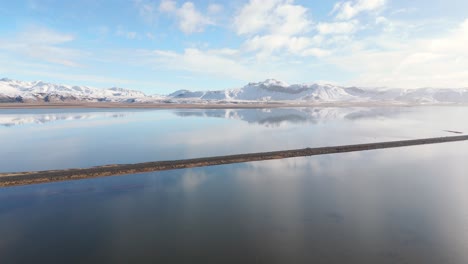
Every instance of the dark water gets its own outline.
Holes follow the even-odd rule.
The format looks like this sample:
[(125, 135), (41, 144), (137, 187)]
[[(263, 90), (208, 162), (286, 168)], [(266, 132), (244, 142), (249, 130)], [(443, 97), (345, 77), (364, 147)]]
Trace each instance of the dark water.
[[(0, 189), (0, 263), (430, 263), (468, 263), (468, 141), (404, 148), (258, 162), (26, 186)], [(41, 110), (33, 114), (31, 110), (0, 111), (0, 171), (6, 171), (86, 166), (115, 162), (124, 163), (151, 160), (281, 149), (347, 143), (452, 135), (442, 130), (468, 131), (466, 119), (468, 108), (458, 107), (422, 108), (221, 110), (130, 111), (64, 110)]]
[(436, 145), (333, 155), (200, 168), (8, 188), (0, 190), (0, 263), (468, 263), (468, 143), (450, 143)]

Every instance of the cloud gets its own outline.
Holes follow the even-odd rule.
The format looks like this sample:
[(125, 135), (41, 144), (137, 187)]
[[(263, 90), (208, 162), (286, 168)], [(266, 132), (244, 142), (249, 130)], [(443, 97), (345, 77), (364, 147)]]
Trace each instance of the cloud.
[(123, 37), (129, 39), (136, 39), (138, 35), (138, 33), (133, 31), (128, 31), (123, 28), (124, 27), (118, 26), (116, 32), (116, 36)]
[(207, 26), (216, 24), (212, 16), (218, 14), (223, 10), (223, 6), (215, 3), (208, 5), (207, 10), (207, 14), (204, 14), (197, 9), (194, 3), (189, 1), (185, 2), (180, 6), (178, 6), (176, 1), (172, 0), (161, 0), (158, 6), (155, 1), (143, 0), (134, 0), (135, 5), (137, 8), (141, 17), (149, 23), (154, 23), (161, 14), (167, 14), (175, 18), (177, 24), (179, 29), (186, 34), (190, 34), (199, 32), (203, 32), (206, 27)]
[(146, 33), (145, 34), (145, 35), (147, 38), (152, 40), (156, 39), (156, 37), (153, 33), (149, 32), (148, 32)]
[(288, 35), (294, 35), (308, 31), (311, 23), (307, 16), (307, 8), (299, 5), (293, 5), (294, 1), (288, 0), (251, 0), (247, 4), (243, 6), (234, 19), (234, 24), (237, 34), (242, 35), (246, 35), (258, 33), (264, 33)]
[(352, 21), (341, 22), (323, 23), (323, 22), (318, 24), (317, 27), (318, 32), (323, 35), (334, 34), (351, 34), (357, 31), (358, 22), (356, 20), (352, 20)]
[(223, 11), (223, 6), (219, 4), (210, 4), (207, 9), (210, 14), (217, 14)]
[(104, 37), (108, 35), (110, 31), (109, 27), (105, 26), (98, 26), (94, 28), (93, 27), (92, 32), (100, 37)]
[(386, 0), (357, 0), (353, 1), (340, 2), (336, 3), (332, 12), (332, 13), (336, 14), (336, 18), (342, 20), (346, 20), (351, 19), (363, 12), (377, 11), (383, 8), (386, 4)]
[[(412, 18), (406, 21), (400, 16), (392, 16), (392, 10), (384, 9), (386, 1), (378, 0), (343, 0), (336, 5), (331, 17), (313, 21), (309, 9), (293, 0), (249, 0), (233, 11), (210, 1), (199, 7), (198, 2), (133, 0), (139, 12), (148, 21), (154, 21), (158, 16), (172, 20), (183, 33), (190, 34), (204, 31), (210, 26), (219, 26), (226, 21), (231, 25), (219, 29), (232, 30), (220, 34), (225, 40), (213, 41), (213, 35), (208, 34), (191, 39), (186, 36), (182, 47), (162, 48), (158, 46), (153, 50), (139, 50), (127, 46), (107, 51), (77, 48), (75, 43), (77, 35), (38, 26), (28, 27), (13, 35), (0, 37), (0, 69), (4, 72), (13, 72), (10, 65), (31, 64), (23, 69), (45, 72), (50, 70), (51, 74), (70, 73), (70, 67), (82, 76), (87, 76), (90, 69), (96, 69), (110, 62), (116, 67), (129, 67), (144, 79), (156, 71), (171, 74), (235, 80), (252, 81), (270, 78), (284, 79), (291, 82), (315, 81), (319, 79), (330, 80), (347, 85), (370, 86), (394, 86), (409, 88), (424, 86), (450, 87), (457, 86), (468, 86), (468, 39), (468, 19), (459, 21)], [(102, 33), (103, 37), (121, 36), (130, 39), (164, 39), (164, 32), (157, 33), (146, 30), (136, 31), (123, 27), (96, 29), (97, 34)], [(173, 38), (167, 37), (170, 41), (180, 40), (180, 33)], [(40, 69), (36, 65), (49, 66), (51, 69)], [(160, 41), (151, 41), (151, 45), (160, 45)], [(361, 16), (369, 12), (372, 16)], [(87, 61), (87, 67), (81, 67)], [(14, 66), (17, 71), (21, 66)]]
[(209, 25), (214, 25), (214, 21), (209, 17), (204, 15), (196, 9), (195, 4), (191, 2), (185, 2), (182, 6), (178, 7), (174, 1), (167, 0), (163, 0), (160, 4), (159, 9), (162, 12), (170, 14), (175, 16), (180, 30), (185, 33), (188, 34), (204, 31), (204, 28)]
[[(459, 87), (468, 87), (468, 71), (466, 67), (468, 60), (468, 18), (447, 33), (432, 36), (406, 39), (403, 43), (398, 35), (386, 32), (363, 39), (348, 42), (348, 46), (327, 59), (328, 62), (357, 75), (351, 82), (356, 85), (375, 86), (388, 86), (408, 88), (429, 87), (453, 88), (455, 83)], [(401, 26), (395, 31), (403, 31), (408, 27), (401, 23), (392, 23)]]
[(164, 12), (174, 12), (176, 9), (176, 2), (171, 0), (162, 0), (159, 6), (159, 11)]
[[(416, 37), (414, 33), (420, 30), (421, 26), (414, 27), (410, 24), (381, 16), (380, 21), (393, 26), (393, 30), (388, 31), (378, 23), (378, 27), (371, 30), (381, 30), (371, 35), (352, 35), (361, 27), (358, 20), (330, 22), (321, 22), (316, 24), (317, 32), (296, 35), (276, 34), (269, 32), (248, 36), (239, 48), (202, 49), (192, 48), (177, 52), (166, 50), (144, 51), (137, 60), (148, 60), (152, 67), (183, 71), (215, 77), (249, 81), (272, 77), (295, 81), (316, 69), (329, 67), (338, 74), (346, 76), (341, 79), (341, 83), (348, 85), (367, 86), (373, 87), (380, 86), (415, 88), (424, 86), (439, 87), (468, 86), (468, 71), (466, 67), (468, 60), (468, 19), (456, 25), (448, 32)], [(306, 58), (311, 55), (315, 60)]]
[(12, 38), (4, 38), (0, 39), (0, 50), (11, 52), (34, 59), (45, 62), (53, 63), (71, 67), (81, 66), (77, 61), (86, 55), (86, 53), (76, 49), (62, 47), (61, 45), (71, 43), (75, 38), (72, 34), (62, 33), (43, 27), (33, 25), (28, 27), (11, 39)]
[(134, 0), (134, 4), (135, 6), (138, 10), (140, 16), (147, 22), (151, 24), (152, 24), (157, 20), (158, 16), (158, 9), (155, 3), (150, 1), (144, 0)]
[(302, 51), (302, 53), (303, 57), (304, 56), (323, 57), (328, 56), (331, 54), (331, 51), (329, 50), (318, 48), (309, 48)]
[(61, 33), (57, 32), (45, 27), (34, 26), (30, 26), (24, 31), (18, 34), (19, 39), (23, 41), (29, 42), (33, 42), (39, 44), (60, 44), (72, 41), (76, 38), (71, 34)]
[[(329, 55), (330, 51), (324, 49), (311, 47), (302, 50), (293, 56), (266, 56), (259, 59), (256, 53), (252, 54), (241, 49), (232, 49), (228, 48), (216, 49), (187, 48), (180, 52), (168, 50), (139, 50), (134, 56), (134, 63), (141, 65), (156, 72), (166, 71), (175, 72), (180, 72), (180, 74), (189, 74), (190, 78), (202, 79), (207, 78), (213, 80), (223, 80), (223, 82), (235, 81), (241, 83), (247, 83), (253, 81), (271, 78), (294, 82), (308, 82), (316, 80), (310, 78), (312, 72), (318, 71), (327, 65), (316, 63), (308, 60), (310, 56), (321, 58)], [(194, 83), (197, 89), (206, 90), (206, 87)], [(220, 86), (215, 89), (227, 88)], [(302, 62), (300, 58), (308, 59)], [(314, 74), (315, 78), (320, 75)]]
[(289, 53), (298, 55), (304, 50), (311, 45), (312, 39), (305, 37), (292, 37), (284, 35), (266, 35), (264, 36), (256, 36), (246, 41), (244, 45), (248, 51), (257, 51), (261, 52), (256, 56), (263, 57), (269, 56), (272, 53), (279, 50), (286, 49)]
[(256, 0), (252, 0), (242, 8), (238, 14), (234, 19), (234, 25), (238, 35), (251, 34), (256, 33), (263, 30), (268, 27), (270, 27), (271, 21), (270, 17), (273, 9), (278, 4), (276, 0), (270, 0), (262, 1)]
[[(299, 65), (303, 62), (298, 61), (295, 57), (321, 57), (328, 56), (332, 51), (317, 46), (323, 38), (314, 36), (312, 20), (308, 16), (308, 9), (301, 5), (297, 5), (291, 0), (268, 0), (264, 1), (252, 0), (240, 8), (233, 19), (234, 29), (237, 34), (246, 38), (238, 49), (229, 48), (213, 49), (186, 48), (181, 52), (165, 50), (140, 51), (139, 57), (146, 61), (151, 67), (183, 71), (240, 80), (250, 81), (274, 76), (278, 78), (296, 76), (305, 72), (307, 70), (284, 69), (291, 62)], [(180, 20), (187, 20), (192, 28), (187, 27), (179, 21), (179, 27), (186, 33), (196, 32), (196, 25), (209, 23), (198, 23), (199, 19), (183, 19), (182, 10), (188, 10), (190, 15), (197, 12), (194, 5), (188, 2), (179, 7), (172, 1), (162, 1), (160, 5), (160, 10), (170, 14), (178, 16)]]
[(295, 5), (293, 0), (251, 0), (241, 8), (234, 18), (234, 25), (236, 33), (241, 36), (248, 36), (243, 45), (246, 51), (253, 52), (257, 52), (257, 58), (263, 59), (276, 52), (285, 51), (290, 54), (299, 55), (307, 48), (309, 48), (313, 41), (312, 38), (303, 35), (311, 30), (312, 21), (307, 16), (308, 9), (300, 5)]
[(207, 25), (215, 24), (209, 18), (204, 16), (199, 12), (196, 9), (194, 4), (190, 2), (185, 2), (177, 11), (177, 16), (179, 19), (179, 29), (185, 33), (190, 33), (199, 32), (203, 31), (204, 27)]
[(196, 73), (200, 73), (214, 75), (224, 77), (234, 78), (246, 80), (255, 76), (251, 69), (240, 62), (238, 57), (236, 57), (237, 51), (229, 49), (215, 50), (208, 50), (204, 51), (196, 48), (187, 48), (181, 53), (164, 50), (140, 51), (138, 56), (142, 59), (146, 60), (155, 67), (161, 67), (176, 70), (181, 70)]

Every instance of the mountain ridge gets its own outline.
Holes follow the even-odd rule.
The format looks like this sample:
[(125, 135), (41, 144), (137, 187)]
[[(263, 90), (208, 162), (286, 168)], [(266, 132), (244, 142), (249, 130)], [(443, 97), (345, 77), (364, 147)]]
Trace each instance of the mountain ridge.
[(179, 90), (167, 95), (148, 95), (140, 91), (117, 87), (102, 89), (85, 86), (77, 86), (51, 83), (40, 81), (27, 82), (3, 78), (0, 81), (0, 102), (74, 102), (78, 101), (89, 102), (110, 102), (133, 103), (137, 102), (146, 103), (156, 102), (163, 103), (192, 103), (215, 102), (240, 102), (244, 101), (255, 102), (274, 102), (278, 101), (293, 102), (381, 102), (412, 103), (468, 103), (468, 88), (448, 89), (434, 88), (405, 89), (393, 88), (373, 88), (347, 87), (329, 84), (319, 84), (315, 83), (303, 84), (289, 84), (285, 82), (273, 79), (268, 79), (262, 82), (251, 82), (240, 88), (209, 91), (201, 91)]

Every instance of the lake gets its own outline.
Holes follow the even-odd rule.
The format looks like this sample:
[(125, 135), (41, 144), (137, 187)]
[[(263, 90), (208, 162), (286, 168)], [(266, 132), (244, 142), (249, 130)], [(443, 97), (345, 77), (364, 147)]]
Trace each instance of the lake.
[(70, 109), (0, 110), (0, 143), (1, 147), (0, 172), (59, 169), (94, 166), (121, 163), (134, 163), (161, 160), (168, 160), (256, 152), (336, 145), (456, 135), (443, 130), (468, 132), (468, 122), (464, 122), (468, 114), (468, 107), (403, 107), (399, 108), (385, 107), (383, 108), (309, 108), (214, 110), (148, 110)]
[[(107, 263), (406, 263), (468, 263), (468, 142), (452, 143), (227, 165), (6, 188), (0, 189), (0, 263)], [(213, 110), (48, 109), (32, 110), (0, 110), (0, 171), (4, 172), (84, 167), (116, 163), (128, 163), (300, 148), (454, 135), (451, 131), (468, 132), (468, 107), (308, 108)]]

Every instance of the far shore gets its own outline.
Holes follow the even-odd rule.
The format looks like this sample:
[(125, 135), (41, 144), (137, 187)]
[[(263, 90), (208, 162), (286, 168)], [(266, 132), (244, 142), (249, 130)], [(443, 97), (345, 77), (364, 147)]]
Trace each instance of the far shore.
[(103, 102), (71, 102), (69, 103), (0, 103), (0, 109), (39, 109), (88, 108), (101, 108), (144, 109), (230, 109), (247, 109), (270, 108), (299, 107), (396, 107), (419, 106), (468, 106), (467, 104), (417, 104), (407, 103), (377, 102), (299, 102), (222, 102), (178, 103), (125, 103)]

